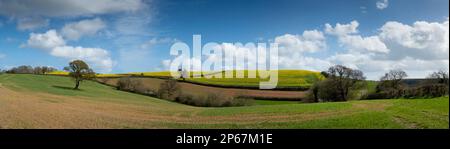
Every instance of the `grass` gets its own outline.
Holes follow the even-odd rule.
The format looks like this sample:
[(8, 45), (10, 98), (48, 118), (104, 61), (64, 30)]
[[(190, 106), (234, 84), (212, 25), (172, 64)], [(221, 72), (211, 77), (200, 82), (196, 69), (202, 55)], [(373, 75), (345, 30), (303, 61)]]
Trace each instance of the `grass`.
[(287, 104), (297, 104), (301, 102), (299, 101), (282, 101), (266, 100), (255, 100), (254, 103), (256, 105), (272, 105)]
[(419, 128), (449, 128), (449, 97), (444, 97), (429, 99), (409, 99), (375, 100), (308, 104), (289, 101), (256, 101), (254, 106), (212, 108), (194, 107), (140, 95), (115, 90), (114, 88), (88, 81), (83, 82), (80, 86), (81, 90), (72, 90), (73, 82), (70, 78), (57, 76), (2, 74), (0, 78), (0, 128), (7, 128), (411, 128), (415, 129)]

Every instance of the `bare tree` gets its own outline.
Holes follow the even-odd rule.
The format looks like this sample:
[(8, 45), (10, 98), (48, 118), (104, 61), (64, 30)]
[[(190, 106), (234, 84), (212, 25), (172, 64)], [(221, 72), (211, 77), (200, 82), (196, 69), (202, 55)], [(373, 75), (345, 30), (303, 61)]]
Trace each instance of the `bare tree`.
[(355, 87), (356, 84), (361, 81), (365, 80), (365, 78), (363, 72), (359, 70), (354, 70), (350, 68), (340, 65), (335, 65), (337, 66), (330, 67), (326, 73), (329, 76), (326, 78), (330, 80), (329, 84), (331, 85), (335, 85), (336, 88), (339, 96), (337, 99), (339, 101), (345, 101), (348, 99), (348, 95), (351, 88)]
[(428, 80), (429, 78), (432, 82), (433, 83), (449, 85), (449, 74), (448, 72), (443, 70), (438, 70), (440, 71), (434, 72), (428, 76)]
[(401, 89), (402, 84), (401, 83), (403, 79), (407, 77), (407, 73), (402, 70), (398, 69), (393, 69), (395, 70), (390, 70), (390, 71), (380, 78), (380, 83), (378, 87), (379, 90), (392, 89), (396, 90)]

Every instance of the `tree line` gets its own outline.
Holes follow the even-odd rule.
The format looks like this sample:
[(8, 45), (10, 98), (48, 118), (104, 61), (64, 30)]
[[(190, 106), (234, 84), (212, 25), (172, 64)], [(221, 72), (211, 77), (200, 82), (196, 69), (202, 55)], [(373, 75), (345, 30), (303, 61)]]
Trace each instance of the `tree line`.
[(21, 65), (23, 66), (14, 67), (7, 70), (0, 70), (0, 71), (4, 73), (19, 74), (45, 74), (50, 72), (57, 71), (57, 69), (49, 66), (38, 66), (34, 67), (27, 65)]
[(317, 102), (340, 101), (344, 101), (356, 99), (381, 99), (404, 98), (415, 98), (438, 97), (448, 95), (449, 85), (449, 73), (445, 71), (441, 70), (432, 73), (425, 79), (414, 85), (406, 85), (404, 80), (408, 76), (407, 73), (399, 69), (391, 70), (383, 75), (377, 82), (374, 92), (368, 92), (368, 83), (362, 71), (350, 68), (340, 65), (331, 66), (327, 71), (320, 72), (326, 79), (316, 81), (309, 90), (308, 93), (307, 102)]
[[(83, 80), (87, 80), (91, 79), (95, 77), (95, 73), (88, 65), (88, 64), (81, 60), (74, 60), (69, 63), (69, 66), (65, 67), (64, 68), (65, 71), (69, 72), (69, 76), (74, 80), (75, 84), (74, 89), (79, 89), (80, 84)], [(57, 69), (52, 67), (46, 66), (38, 66), (34, 67), (27, 65), (21, 65), (23, 66), (14, 67), (10, 69), (6, 70), (0, 70), (0, 75), (1, 73), (20, 74), (46, 74), (50, 72), (57, 71)]]
[[(411, 98), (438, 97), (448, 95), (449, 91), (449, 72), (441, 70), (431, 73), (428, 77), (415, 85), (406, 85), (404, 81), (407, 76), (407, 73), (399, 69), (391, 70), (383, 75), (377, 83), (374, 92), (368, 92), (367, 87), (368, 85), (363, 72), (359, 70), (340, 65), (331, 66), (327, 71), (320, 72), (325, 79), (317, 80), (310, 88), (308, 92), (307, 102), (347, 101), (354, 99), (380, 99), (403, 98)], [(91, 79), (95, 77), (95, 73), (83, 60), (74, 60), (69, 63), (69, 66), (65, 67), (64, 70), (69, 72), (69, 76), (73, 78), (75, 85), (74, 89), (78, 89), (82, 81)], [(23, 65), (23, 66), (14, 67), (8, 70), (0, 70), (0, 73), (29, 74), (44, 74), (58, 70), (54, 68), (46, 66), (39, 66), (35, 67)], [(122, 78), (119, 82), (118, 89), (123, 90), (130, 90), (135, 91), (138, 86), (141, 86), (140, 82), (134, 82), (129, 78)], [(160, 87), (163, 89), (167, 88), (167, 91), (163, 90), (158, 91), (161, 97), (166, 96), (165, 98), (171, 98), (173, 91), (170, 90), (175, 82), (173, 79), (172, 83), (167, 82)]]

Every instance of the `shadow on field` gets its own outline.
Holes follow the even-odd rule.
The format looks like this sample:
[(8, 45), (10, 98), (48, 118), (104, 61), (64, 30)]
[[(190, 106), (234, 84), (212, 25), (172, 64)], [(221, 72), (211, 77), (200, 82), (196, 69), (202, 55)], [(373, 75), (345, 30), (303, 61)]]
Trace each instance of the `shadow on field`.
[(81, 89), (74, 89), (73, 87), (61, 86), (56, 85), (52, 85), (52, 87), (61, 89), (70, 90), (76, 90), (81, 91)]

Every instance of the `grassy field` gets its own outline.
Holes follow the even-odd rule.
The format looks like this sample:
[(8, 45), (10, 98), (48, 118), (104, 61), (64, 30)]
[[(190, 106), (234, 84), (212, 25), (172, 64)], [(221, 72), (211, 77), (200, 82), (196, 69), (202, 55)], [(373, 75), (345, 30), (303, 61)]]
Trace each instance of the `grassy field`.
[[(220, 73), (223, 78), (207, 78), (203, 76), (200, 78), (194, 78), (186, 79), (186, 81), (200, 84), (209, 85), (223, 86), (236, 87), (251, 87), (255, 88), (259, 87), (259, 83), (262, 81), (267, 81), (269, 78), (260, 78), (258, 71), (244, 70), (244, 78), (224, 78), (226, 72), (224, 71)], [(323, 76), (318, 72), (303, 70), (278, 70), (278, 79), (279, 77), (277, 88), (289, 87), (309, 87), (317, 80), (323, 79)], [(134, 76), (155, 77), (171, 77), (170, 71), (162, 71), (160, 72), (137, 72), (121, 74), (97, 74), (97, 77), (120, 77), (134, 75)], [(63, 76), (68, 74), (67, 72), (59, 71), (55, 71), (47, 74), (54, 75), (59, 75)], [(257, 78), (248, 78), (248, 73), (255, 73)], [(236, 71), (233, 71), (233, 76), (236, 76)], [(210, 72), (212, 73), (204, 73), (207, 74), (214, 74), (218, 73)], [(191, 72), (191, 77), (194, 74)]]
[[(226, 96), (231, 97), (244, 96), (250, 98), (268, 99), (297, 100), (304, 99), (306, 95), (306, 91), (289, 91), (267, 90), (241, 89), (235, 88), (224, 88), (205, 85), (201, 85), (185, 82), (178, 82), (183, 94), (187, 94), (195, 96), (207, 96), (211, 94), (216, 94), (216, 95), (225, 97)], [(135, 80), (141, 83), (141, 88), (152, 91), (156, 91), (160, 88), (160, 84), (164, 82), (166, 79), (154, 78), (150, 78), (144, 77), (146, 78), (131, 78), (131, 80)], [(112, 86), (116, 86), (120, 78), (97, 78), (98, 81)]]
[[(278, 70), (278, 83), (277, 88), (290, 87), (309, 87), (317, 80), (323, 79), (323, 76), (318, 72), (309, 71), (305, 70)], [(268, 81), (268, 78), (260, 78), (257, 72), (249, 70), (244, 70), (244, 78), (204, 78), (206, 77), (198, 78), (193, 78), (187, 79), (187, 81), (204, 84), (210, 85), (231, 86), (257, 87), (259, 87), (259, 83), (263, 81)], [(248, 78), (248, 73), (253, 73), (257, 74), (255, 78)], [(226, 72), (222, 72), (222, 76), (225, 76)], [(233, 73), (235, 74), (235, 70)]]
[(73, 84), (72, 80), (66, 77), (35, 75), (22, 75), (2, 74), (0, 78), (0, 128), (444, 128), (449, 129), (449, 98), (445, 97), (430, 99), (417, 99), (375, 100), (326, 103), (304, 104), (286, 101), (257, 101), (254, 106), (238, 107), (212, 108), (194, 107), (140, 95), (115, 90), (114, 88), (85, 80), (81, 85), (81, 90), (72, 90)]

